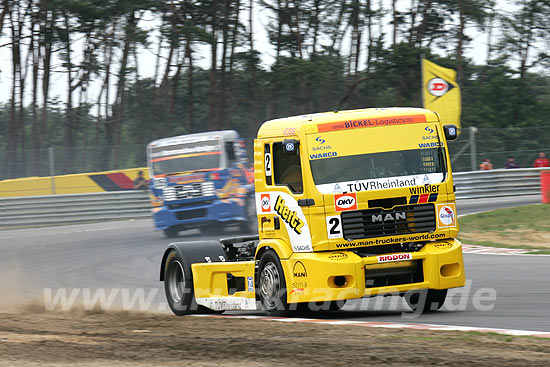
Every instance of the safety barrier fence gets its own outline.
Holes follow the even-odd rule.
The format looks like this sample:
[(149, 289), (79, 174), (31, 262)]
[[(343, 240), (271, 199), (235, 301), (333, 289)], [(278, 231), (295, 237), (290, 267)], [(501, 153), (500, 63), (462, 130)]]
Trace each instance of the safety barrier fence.
[(40, 196), (12, 198), (0, 198), (0, 228), (40, 225), (50, 225), (76, 223), (80, 223), (88, 221), (103, 221), (123, 219), (151, 218), (149, 195), (144, 191), (140, 190), (130, 191), (96, 193)]
[[(91, 221), (100, 221), (151, 217), (151, 207), (148, 195), (145, 191), (137, 190), (81, 194), (37, 196), (9, 198), (0, 198), (0, 228), (40, 225), (50, 225)], [(544, 169), (528, 168), (530, 169), (517, 169), (467, 172), (454, 174), (454, 179), (457, 199), (468, 199), (513, 196), (541, 194), (541, 173)]]
[(456, 186), (456, 195), (457, 199), (466, 199), (483, 198), (511, 196), (532, 195), (541, 193), (541, 172), (550, 168), (520, 168), (516, 169), (499, 169), (484, 171), (461, 172), (453, 173), (454, 182)]

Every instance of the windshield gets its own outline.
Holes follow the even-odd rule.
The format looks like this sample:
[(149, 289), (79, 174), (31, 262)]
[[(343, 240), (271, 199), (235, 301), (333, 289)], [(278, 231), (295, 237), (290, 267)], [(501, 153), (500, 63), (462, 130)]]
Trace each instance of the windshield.
[(156, 147), (151, 148), (149, 159), (152, 167), (154, 176), (185, 172), (189, 171), (217, 169), (220, 168), (221, 160), (221, 153), (219, 141), (213, 140)]
[(435, 148), (430, 148), (426, 149), (416, 149), (399, 151), (374, 153), (314, 160), (310, 161), (315, 184), (319, 185), (338, 182), (408, 176), (431, 174), (444, 172), (444, 162), (442, 153), (443, 149)]
[(409, 187), (442, 182), (445, 178), (446, 167), (444, 142), (436, 123), (413, 123), (390, 126), (370, 127), (307, 135), (308, 152), (313, 179), (318, 189), (325, 194), (340, 191), (352, 191), (377, 190), (400, 187)]

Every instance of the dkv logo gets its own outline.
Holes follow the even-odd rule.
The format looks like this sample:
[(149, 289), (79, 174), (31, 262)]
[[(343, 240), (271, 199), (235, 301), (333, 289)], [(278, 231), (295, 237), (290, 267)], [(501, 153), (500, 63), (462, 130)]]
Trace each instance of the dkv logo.
[(261, 194), (261, 209), (262, 213), (270, 212), (271, 211), (270, 198), (269, 194)]
[(337, 211), (356, 210), (357, 208), (357, 200), (356, 193), (350, 193), (346, 194), (335, 194), (334, 196), (334, 200), (335, 210)]

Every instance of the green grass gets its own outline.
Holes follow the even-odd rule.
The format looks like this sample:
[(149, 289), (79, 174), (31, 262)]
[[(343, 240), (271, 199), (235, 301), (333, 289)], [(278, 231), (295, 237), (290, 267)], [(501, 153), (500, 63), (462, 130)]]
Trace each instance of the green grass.
[(459, 218), (460, 230), (465, 232), (486, 231), (500, 231), (528, 229), (547, 232), (550, 232), (550, 205), (542, 204), (530, 205), (513, 208), (501, 209), (483, 213), (469, 215)]
[(514, 249), (521, 249), (532, 250), (532, 252), (539, 254), (550, 254), (550, 249), (543, 247), (524, 245), (519, 243), (516, 245), (511, 245), (497, 242), (485, 241), (479, 241), (468, 239), (461, 239), (459, 234), (460, 241), (471, 245), (475, 245), (489, 247), (507, 248)]
[[(460, 226), (459, 239), (468, 244), (492, 247), (513, 248), (519, 248), (531, 250), (537, 254), (550, 254), (550, 248), (547, 246), (541, 246), (525, 244), (521, 239), (523, 238), (523, 232), (531, 234), (542, 233), (550, 233), (550, 205), (542, 204), (531, 205), (505, 209), (500, 209), (483, 213), (468, 215), (460, 218), (459, 222)], [(516, 239), (518, 240), (512, 245), (500, 242), (499, 239), (506, 239), (504, 242)], [(475, 235), (482, 233), (485, 238), (478, 240), (474, 239)], [(489, 234), (494, 234), (494, 240), (486, 239)]]

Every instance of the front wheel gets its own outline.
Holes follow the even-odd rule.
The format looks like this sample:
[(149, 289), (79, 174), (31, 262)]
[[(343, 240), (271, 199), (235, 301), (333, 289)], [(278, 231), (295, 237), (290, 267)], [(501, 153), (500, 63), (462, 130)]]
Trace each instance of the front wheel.
[(263, 308), (269, 316), (282, 316), (288, 313), (288, 309), (286, 285), (284, 274), (277, 254), (272, 250), (267, 250), (261, 257), (259, 265), (258, 278), (258, 285), (257, 292)]
[(171, 226), (163, 230), (163, 232), (166, 238), (173, 238), (177, 237), (179, 230), (180, 229), (176, 226)]
[(420, 310), (424, 313), (429, 312), (433, 312), (439, 310), (443, 305), (445, 301), (447, 294), (447, 289), (442, 290), (428, 289), (423, 289), (423, 290), (408, 292), (405, 295), (405, 299), (410, 308), (415, 312)]

